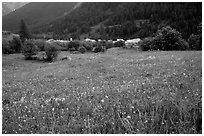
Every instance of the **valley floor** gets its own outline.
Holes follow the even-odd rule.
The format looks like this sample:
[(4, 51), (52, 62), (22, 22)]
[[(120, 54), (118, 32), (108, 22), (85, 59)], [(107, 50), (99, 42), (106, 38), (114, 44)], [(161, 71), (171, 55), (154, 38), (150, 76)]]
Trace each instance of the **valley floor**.
[[(113, 48), (104, 53), (99, 53), (71, 54), (68, 52), (63, 52), (59, 55), (58, 60), (52, 63), (45, 63), (33, 60), (24, 60), (24, 56), (20, 54), (6, 55), (2, 55), (2, 133), (152, 133), (202, 133), (202, 51), (174, 51), (138, 52), (131, 50)], [(59, 60), (64, 56), (68, 56), (68, 60)]]

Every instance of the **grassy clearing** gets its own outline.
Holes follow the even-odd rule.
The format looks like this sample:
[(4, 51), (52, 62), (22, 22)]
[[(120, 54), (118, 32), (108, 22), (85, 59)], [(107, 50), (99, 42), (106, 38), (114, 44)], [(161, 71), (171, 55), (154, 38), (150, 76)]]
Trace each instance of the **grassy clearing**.
[(3, 116), (2, 133), (133, 133), (152, 133), (202, 133), (202, 51), (148, 52), (137, 52), (130, 50), (122, 50), (113, 48), (104, 53), (95, 54), (91, 53), (81, 54), (70, 54), (67, 52), (62, 52), (58, 59), (66, 55), (70, 57), (68, 60), (58, 61), (51, 63), (44, 63), (36, 61), (26, 61), (21, 54), (11, 55), (3, 55), (2, 70), (3, 101), (2, 112)]

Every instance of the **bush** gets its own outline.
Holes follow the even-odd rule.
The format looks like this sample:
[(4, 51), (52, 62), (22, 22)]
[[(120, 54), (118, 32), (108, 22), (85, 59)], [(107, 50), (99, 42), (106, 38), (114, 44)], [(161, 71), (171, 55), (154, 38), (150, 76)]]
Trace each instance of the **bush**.
[(14, 40), (10, 41), (9, 45), (10, 43), (10, 47), (14, 50), (14, 53), (20, 53), (21, 52), (22, 44), (20, 37), (13, 37), (13, 39)]
[(183, 43), (184, 39), (183, 41), (181, 34), (177, 31), (176, 30), (171, 28), (170, 26), (165, 26), (167, 27), (164, 27), (158, 30), (155, 37), (154, 36), (152, 43), (154, 51), (155, 50), (182, 50), (188, 47), (182, 47), (185, 46), (184, 41)]
[(99, 44), (99, 42), (95, 42), (91, 43), (91, 44), (93, 48), (98, 46)]
[(2, 39), (2, 53), (5, 54), (9, 54), (14, 53), (13, 49), (10, 48), (10, 45), (8, 40)]
[(98, 46), (100, 46), (101, 50), (101, 52), (105, 52), (106, 50), (106, 41), (100, 41)]
[(44, 61), (46, 61), (46, 57), (47, 59), (46, 54), (44, 51), (42, 51), (38, 53), (38, 57), (37, 60)]
[(201, 36), (192, 34), (191, 35), (188, 40), (189, 45), (189, 49), (194, 50), (202, 50), (202, 41), (201, 43), (202, 38), (199, 37)]
[(41, 51), (45, 51), (45, 49), (46, 41), (42, 39), (38, 39), (34, 40), (34, 42), (37, 46), (40, 52)]
[(93, 48), (93, 52), (98, 53), (99, 51), (100, 53), (102, 49), (101, 46), (98, 46)]
[(38, 48), (34, 41), (35, 40), (26, 40), (23, 45), (22, 48), (22, 52), (26, 59), (32, 59), (32, 56), (37, 54), (38, 50)]
[(71, 51), (71, 48), (73, 52), (73, 48), (76, 52), (77, 51), (80, 45), (79, 41), (75, 40), (76, 41), (70, 41), (67, 45), (67, 50)]
[(125, 42), (123, 41), (118, 41), (114, 43), (114, 47), (125, 47)]
[(86, 48), (82, 46), (81, 45), (78, 49), (79, 52), (81, 53), (85, 53), (86, 52)]
[(21, 52), (22, 44), (22, 43), (19, 37), (13, 37), (13, 39), (12, 40), (8, 40), (4, 39), (2, 41), (2, 52), (3, 54), (7, 54), (20, 53)]
[(177, 42), (179, 42), (178, 45), (180, 45), (180, 50), (188, 50), (189, 48), (189, 43), (183, 39), (181, 39)]
[(139, 48), (143, 51), (153, 50), (153, 45), (152, 44), (153, 38), (152, 37), (149, 37), (145, 38), (142, 40), (138, 42), (138, 44)]
[(68, 41), (67, 43), (59, 42), (55, 42), (59, 47), (61, 51), (67, 51), (67, 47)]
[(80, 41), (80, 45), (84, 47), (87, 51), (92, 51), (94, 43), (85, 41), (82, 41), (81, 43)]
[(107, 41), (105, 47), (106, 45), (106, 49), (110, 49), (110, 48), (114, 47), (114, 45), (112, 41)]
[(78, 51), (73, 47), (68, 50), (70, 51)]
[(51, 61), (50, 62), (54, 61), (57, 57), (59, 53), (59, 49), (60, 50), (58, 45), (55, 43), (48, 43), (47, 45), (46, 43), (45, 50), (47, 61)]
[(93, 52), (97, 53), (100, 52), (105, 52), (106, 50), (106, 42), (104, 41), (99, 41), (101, 42), (97, 42), (96, 47), (93, 48)]

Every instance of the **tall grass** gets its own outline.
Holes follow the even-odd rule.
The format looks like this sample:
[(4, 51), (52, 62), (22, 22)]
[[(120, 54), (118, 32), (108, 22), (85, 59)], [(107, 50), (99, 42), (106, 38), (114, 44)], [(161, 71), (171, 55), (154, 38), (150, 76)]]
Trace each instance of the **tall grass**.
[[(88, 54), (80, 58), (76, 55), (71, 56), (73, 61), (53, 63), (48, 65), (44, 64), (45, 68), (39, 69), (42, 65), (37, 68), (33, 68), (28, 66), (28, 70), (33, 69), (32, 73), (30, 73), (24, 78), (21, 76), (26, 74), (26, 70), (22, 72), (17, 69), (15, 72), (13, 69), (9, 71), (9, 67), (13, 68), (16, 62), (15, 58), (10, 66), (8, 62), (4, 63), (3, 67), (2, 114), (2, 133), (41, 133), (39, 134), (49, 133), (53, 134), (58, 133), (63, 134), (67, 133), (72, 134), (107, 134), (122, 134), (126, 133), (131, 134), (202, 134), (202, 102), (201, 59), (199, 52), (151, 52), (129, 54), (126, 57), (124, 50), (120, 55), (102, 54)], [(12, 75), (19, 76), (19, 79), (11, 78)], [(155, 57), (148, 57), (154, 53)], [(19, 62), (18, 68), (26, 68), (26, 66), (19, 67)], [(3, 71), (5, 66), (8, 71)], [(52, 74), (54, 69), (54, 74), (50, 76), (50, 71)]]

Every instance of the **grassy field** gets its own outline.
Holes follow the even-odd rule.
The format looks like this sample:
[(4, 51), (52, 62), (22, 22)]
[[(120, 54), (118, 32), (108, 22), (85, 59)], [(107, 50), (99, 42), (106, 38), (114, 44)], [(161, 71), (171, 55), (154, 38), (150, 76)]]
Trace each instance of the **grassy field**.
[[(104, 133), (129, 133), (133, 134), (152, 133), (202, 133), (202, 52), (200, 51), (139, 52), (115, 48), (113, 48), (104, 53), (99, 53), (71, 54), (68, 52), (62, 52), (56, 61), (52, 63), (45, 63), (33, 60), (25, 60), (22, 54), (7, 55), (3, 55), (2, 62), (2, 112), (3, 116), (2, 121), (2, 133)], [(69, 60), (59, 60), (64, 56), (69, 56)]]

